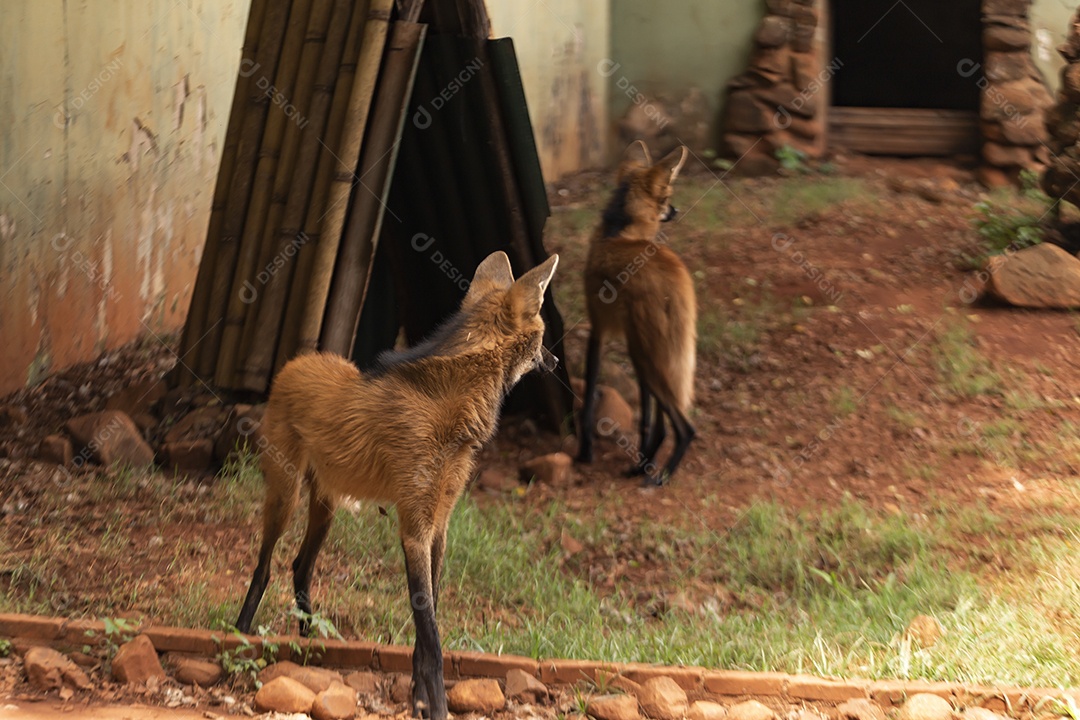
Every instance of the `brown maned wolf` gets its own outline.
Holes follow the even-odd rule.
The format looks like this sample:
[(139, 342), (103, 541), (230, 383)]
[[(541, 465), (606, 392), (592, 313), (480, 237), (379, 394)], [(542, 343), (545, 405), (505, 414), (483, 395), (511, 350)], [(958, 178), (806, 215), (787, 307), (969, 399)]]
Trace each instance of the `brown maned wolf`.
[(302, 480), (310, 487), (307, 531), (292, 567), (297, 606), (310, 615), (310, 584), (316, 557), (328, 531), (338, 500), (347, 497), (396, 503), (416, 632), (412, 695), (414, 715), (443, 720), (447, 717), (442, 654), (435, 616), (448, 522), (451, 512), (471, 476), (476, 452), (494, 434), (503, 398), (524, 374), (538, 367), (551, 371), (558, 360), (541, 345), (545, 327), (539, 311), (559, 258), (556, 254), (515, 281), (505, 252), (494, 252), (479, 265), (459, 312), (423, 344), (404, 352), (383, 354), (375, 371), (363, 375), (347, 360), (332, 354), (306, 354), (287, 363), (274, 380), (263, 422), (264, 438), (261, 465), (266, 484), (262, 542), (257, 566), (236, 627), (248, 633), (268, 581), (275, 543), (285, 530), (298, 501)]
[[(617, 175), (617, 188), (591, 240), (585, 272), (586, 303), (591, 326), (586, 365), (586, 392), (581, 420), (581, 439), (577, 461), (591, 463), (598, 376), (603, 341), (610, 336), (623, 336), (638, 380), (641, 400), (639, 455), (629, 475), (645, 475), (645, 485), (661, 484), (674, 473), (696, 432), (687, 417), (692, 403), (696, 352), (696, 300), (691, 276), (680, 258), (658, 238), (661, 223), (672, 219), (677, 211), (670, 203), (673, 184), (689, 153), (682, 146), (653, 165), (646, 146), (638, 140), (628, 148)], [(675, 446), (664, 470), (658, 473), (655, 458), (665, 436), (665, 415), (675, 432)]]

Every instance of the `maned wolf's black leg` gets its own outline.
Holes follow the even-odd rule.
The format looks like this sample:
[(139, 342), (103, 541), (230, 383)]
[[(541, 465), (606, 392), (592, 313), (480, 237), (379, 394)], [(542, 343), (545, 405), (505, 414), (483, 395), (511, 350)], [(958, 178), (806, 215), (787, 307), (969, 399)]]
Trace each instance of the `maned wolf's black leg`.
[(413, 716), (436, 720), (446, 720), (448, 714), (443, 673), (443, 660), (439, 635), (436, 623), (432, 584), (431, 547), (420, 541), (403, 540), (410, 597), (416, 631), (416, 642), (413, 655)]
[[(310, 595), (310, 586), (316, 559), (329, 530), (334, 512), (333, 504), (320, 496), (312, 486), (310, 491), (308, 523), (303, 542), (292, 566), (294, 590), (297, 607), (309, 616), (313, 613)], [(310, 634), (310, 622), (301, 618), (299, 630), (301, 636), (306, 637)]]
[(597, 396), (597, 384), (600, 367), (600, 355), (602, 338), (594, 328), (590, 333), (587, 350), (585, 379), (586, 387), (581, 418), (580, 441), (577, 462), (591, 463), (593, 459), (593, 429), (595, 425), (595, 415)]
[(666, 436), (665, 416), (657, 399), (655, 407), (655, 417), (651, 432), (645, 447), (639, 449), (641, 470), (638, 474), (647, 476), (656, 474), (656, 460), (657, 454)]
[(672, 476), (680, 463), (682, 458), (697, 432), (683, 413), (673, 406), (661, 404), (661, 408), (671, 422), (676, 438), (675, 446), (666, 466), (661, 474), (646, 475), (644, 485), (661, 485)]
[(252, 622), (270, 578), (270, 567), (277, 536), (264, 536), (256, 569), (254, 573), (238, 619), (235, 627), (244, 634), (250, 633)]

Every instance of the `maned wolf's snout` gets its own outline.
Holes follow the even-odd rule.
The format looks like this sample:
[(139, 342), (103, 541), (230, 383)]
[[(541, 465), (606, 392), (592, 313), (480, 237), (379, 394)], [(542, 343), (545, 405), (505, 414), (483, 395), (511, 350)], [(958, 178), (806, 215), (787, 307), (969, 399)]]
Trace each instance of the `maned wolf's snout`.
[(662, 222), (667, 222), (673, 220), (676, 216), (678, 212), (677, 208), (673, 205), (669, 205), (666, 213), (661, 219)]
[(541, 346), (541, 358), (540, 363), (537, 369), (541, 370), (544, 372), (552, 372), (557, 366), (559, 361), (558, 358), (545, 347)]

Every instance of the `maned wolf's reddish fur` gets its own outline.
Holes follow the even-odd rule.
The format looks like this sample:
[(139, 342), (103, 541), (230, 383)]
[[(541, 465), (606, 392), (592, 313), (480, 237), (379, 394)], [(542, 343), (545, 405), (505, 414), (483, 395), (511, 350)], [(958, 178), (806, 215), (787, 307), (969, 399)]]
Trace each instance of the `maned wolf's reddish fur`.
[[(591, 327), (586, 366), (586, 394), (582, 416), (582, 433), (578, 461), (591, 462), (597, 383), (603, 340), (613, 336), (623, 336), (639, 383), (641, 402), (639, 460), (628, 473), (645, 476), (645, 484), (661, 484), (674, 473), (696, 432), (687, 417), (692, 404), (696, 351), (696, 303), (692, 278), (680, 258), (658, 239), (661, 223), (672, 219), (677, 211), (670, 203), (672, 186), (688, 155), (687, 148), (681, 147), (653, 165), (646, 146), (639, 141), (630, 146), (618, 172), (617, 189), (590, 244), (585, 274), (586, 301)], [(671, 423), (676, 437), (676, 445), (663, 472), (656, 471), (655, 456), (665, 436), (664, 417)]]
[(435, 615), (447, 527), (451, 512), (472, 474), (476, 451), (494, 434), (502, 400), (523, 374), (536, 368), (553, 369), (556, 359), (541, 345), (545, 326), (539, 312), (559, 257), (555, 255), (514, 282), (507, 255), (497, 251), (480, 264), (459, 312), (425, 343), (405, 352), (384, 354), (376, 371), (363, 375), (344, 358), (330, 354), (306, 354), (287, 363), (274, 380), (263, 425), (265, 442), (260, 462), (266, 482), (263, 537), (257, 566), (236, 626), (248, 633), (269, 577), (274, 546), (290, 521), (303, 481), (310, 487), (308, 528), (292, 569), (296, 602), (303, 611), (311, 614), (310, 585), (314, 564), (339, 499), (348, 497), (396, 503), (417, 637), (413, 660), (413, 714), (444, 720), (447, 715), (441, 649)]

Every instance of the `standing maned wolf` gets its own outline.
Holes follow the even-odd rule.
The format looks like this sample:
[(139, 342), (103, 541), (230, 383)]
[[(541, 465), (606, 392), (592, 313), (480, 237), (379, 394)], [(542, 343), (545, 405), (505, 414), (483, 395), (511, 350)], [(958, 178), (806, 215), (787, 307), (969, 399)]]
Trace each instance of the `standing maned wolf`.
[(308, 525), (300, 550), (292, 566), (297, 607), (311, 614), (310, 583), (316, 557), (328, 531), (339, 498), (348, 497), (396, 503), (416, 632), (412, 694), (414, 715), (443, 720), (447, 717), (441, 646), (435, 616), (448, 520), (471, 475), (476, 452), (494, 433), (503, 398), (524, 374), (539, 367), (551, 371), (558, 360), (541, 345), (545, 327), (539, 311), (559, 258), (556, 254), (515, 281), (505, 252), (495, 252), (479, 265), (459, 312), (422, 345), (400, 353), (384, 353), (375, 372), (364, 375), (343, 358), (330, 354), (303, 355), (285, 364), (273, 383), (263, 424), (265, 442), (260, 462), (266, 483), (262, 542), (257, 566), (236, 626), (248, 633), (268, 581), (274, 545), (285, 529), (298, 502), (302, 480), (310, 486)]
[[(586, 361), (586, 392), (581, 420), (581, 440), (577, 461), (592, 462), (598, 373), (603, 340), (610, 336), (623, 336), (638, 380), (641, 400), (639, 458), (628, 474), (645, 476), (645, 485), (660, 485), (674, 473), (696, 432), (686, 416), (692, 404), (696, 351), (696, 300), (691, 276), (679, 256), (659, 240), (660, 223), (671, 220), (677, 211), (670, 203), (673, 184), (689, 153), (682, 146), (653, 165), (647, 147), (638, 140), (628, 148), (617, 175), (618, 186), (591, 240), (585, 272), (586, 301), (591, 328)], [(664, 417), (672, 424), (677, 441), (664, 471), (658, 473), (655, 458), (665, 436)]]

